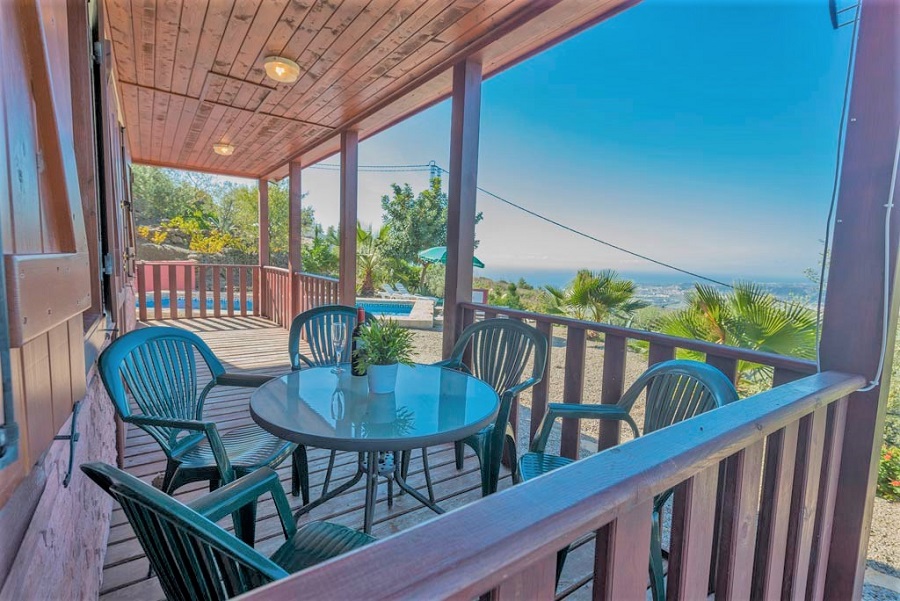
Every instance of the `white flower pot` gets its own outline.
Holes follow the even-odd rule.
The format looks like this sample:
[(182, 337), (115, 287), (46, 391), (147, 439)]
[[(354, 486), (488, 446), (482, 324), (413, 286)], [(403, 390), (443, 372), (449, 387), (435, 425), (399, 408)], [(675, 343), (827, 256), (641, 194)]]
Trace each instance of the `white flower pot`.
[(392, 393), (395, 388), (397, 375), (399, 364), (396, 363), (388, 365), (372, 365), (368, 366), (367, 373), (368, 383), (370, 392), (376, 394), (383, 394)]

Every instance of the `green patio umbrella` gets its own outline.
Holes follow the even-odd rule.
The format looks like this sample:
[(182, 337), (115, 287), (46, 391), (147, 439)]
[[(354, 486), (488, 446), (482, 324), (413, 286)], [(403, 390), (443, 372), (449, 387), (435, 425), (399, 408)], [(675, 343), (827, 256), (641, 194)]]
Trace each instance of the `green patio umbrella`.
[[(419, 252), (418, 255), (419, 259), (425, 264), (438, 263), (446, 264), (447, 258), (447, 248), (443, 246), (439, 247), (433, 247)], [(483, 268), (485, 267), (484, 263), (477, 258), (473, 256), (473, 265), (479, 268)]]
[[(447, 249), (444, 245), (440, 247), (434, 247), (420, 251), (418, 255), (419, 260), (423, 263), (423, 267), (420, 278), (419, 289), (421, 290), (424, 284), (426, 272), (429, 264), (436, 263), (446, 264), (447, 260)], [(484, 268), (484, 263), (477, 258), (473, 256), (473, 266), (480, 268)]]

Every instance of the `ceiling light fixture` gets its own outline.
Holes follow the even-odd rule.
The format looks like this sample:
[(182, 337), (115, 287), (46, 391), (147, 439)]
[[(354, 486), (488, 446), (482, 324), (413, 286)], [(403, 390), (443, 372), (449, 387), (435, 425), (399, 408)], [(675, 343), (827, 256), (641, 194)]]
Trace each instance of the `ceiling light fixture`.
[(268, 77), (278, 82), (289, 83), (295, 82), (299, 78), (300, 68), (297, 63), (286, 58), (278, 56), (270, 56), (265, 58), (264, 65), (265, 70)]
[(213, 149), (215, 153), (224, 156), (231, 156), (234, 151), (234, 146), (230, 144), (226, 143), (213, 143)]

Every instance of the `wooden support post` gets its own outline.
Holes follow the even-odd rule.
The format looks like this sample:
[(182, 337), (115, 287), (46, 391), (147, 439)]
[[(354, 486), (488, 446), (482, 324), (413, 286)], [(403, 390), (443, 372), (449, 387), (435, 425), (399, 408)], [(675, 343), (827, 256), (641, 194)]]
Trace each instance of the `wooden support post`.
[[(900, 238), (900, 207), (893, 207), (888, 251), (890, 262), (886, 275), (883, 268), (885, 254), (884, 223), (887, 203), (900, 204), (900, 186), (895, 188), (893, 198), (888, 198), (896, 169), (895, 160), (900, 124), (900, 49), (896, 32), (900, 30), (900, 4), (894, 0), (869, 0), (862, 5), (859, 34), (835, 222), (821, 344), (821, 368), (865, 375), (866, 379), (875, 377), (882, 344), (882, 329), (887, 327), (885, 365), (878, 388), (850, 396), (842, 447), (825, 588), (831, 598), (849, 599), (861, 596), (877, 469), (891, 371), (898, 306), (896, 285), (897, 249)], [(890, 277), (888, 323), (883, 324), (883, 279)]]
[(269, 234), (269, 207), (268, 180), (261, 177), (258, 181), (258, 256), (259, 269), (254, 276), (254, 313), (262, 315), (266, 314), (260, 307), (266, 307), (266, 293), (263, 285), (264, 279), (263, 268), (269, 264), (270, 257)]
[(447, 255), (445, 282), (445, 301), (443, 339), (443, 356), (449, 356), (455, 342), (462, 329), (458, 303), (471, 301), (475, 231), (478, 157), (482, 72), (482, 64), (477, 60), (470, 58), (455, 65), (453, 71), (450, 164), (448, 192)]
[(339, 232), (340, 241), (339, 300), (341, 304), (351, 306), (355, 304), (356, 292), (356, 245), (358, 189), (358, 131), (346, 131), (341, 133), (340, 190), (340, 209)]
[(289, 163), (289, 241), (288, 264), (290, 287), (290, 306), (291, 318), (303, 310), (299, 288), (300, 279), (297, 274), (302, 271), (301, 256), (302, 230), (302, 212), (301, 163), (296, 160)]

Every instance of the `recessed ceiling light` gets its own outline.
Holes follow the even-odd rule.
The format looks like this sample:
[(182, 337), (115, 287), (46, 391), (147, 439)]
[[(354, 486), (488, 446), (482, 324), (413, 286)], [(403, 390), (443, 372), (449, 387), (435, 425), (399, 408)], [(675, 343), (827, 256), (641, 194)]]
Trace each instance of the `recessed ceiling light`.
[(224, 156), (231, 156), (234, 151), (234, 146), (230, 144), (226, 143), (213, 143), (213, 149), (215, 153)]
[(299, 78), (300, 68), (298, 64), (286, 58), (278, 56), (270, 56), (265, 58), (264, 65), (265, 70), (268, 77), (278, 82), (289, 83), (295, 82)]

